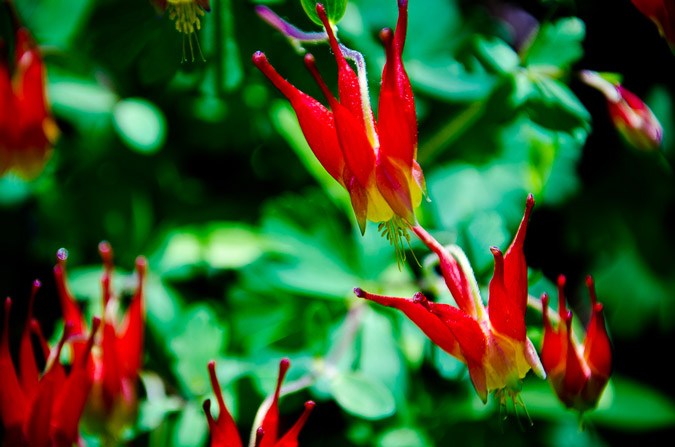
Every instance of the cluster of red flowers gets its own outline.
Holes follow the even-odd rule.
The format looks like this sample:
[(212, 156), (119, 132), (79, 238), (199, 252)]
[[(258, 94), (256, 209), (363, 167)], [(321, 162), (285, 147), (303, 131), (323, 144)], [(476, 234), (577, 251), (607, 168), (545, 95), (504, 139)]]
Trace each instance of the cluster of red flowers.
[[(316, 69), (312, 54), (305, 54), (305, 63), (327, 99), (330, 110), (289, 83), (274, 70), (263, 53), (254, 53), (253, 62), (290, 101), (309, 146), (328, 173), (348, 191), (362, 233), (368, 220), (376, 222), (394, 222), (393, 231), (411, 229), (439, 259), (442, 274), (457, 306), (431, 302), (419, 292), (411, 299), (374, 295), (356, 287), (356, 295), (403, 312), (438, 346), (467, 365), (472, 382), (480, 398), (486, 403), (488, 391), (496, 391), (501, 402), (510, 396), (515, 402), (524, 376), (531, 369), (544, 378), (548, 370), (555, 381), (573, 361), (552, 363), (551, 358), (575, 350), (551, 347), (550, 341), (543, 348), (546, 361), (543, 365), (526, 333), (525, 314), (529, 300), (526, 262), (523, 247), (529, 217), (535, 198), (528, 196), (526, 211), (515, 239), (504, 255), (496, 246), (491, 248), (495, 260), (494, 275), (490, 285), (488, 307), (483, 304), (470, 264), (459, 247), (448, 249), (440, 244), (415, 221), (414, 208), (419, 205), (425, 187), (422, 171), (416, 161), (417, 147), (417, 126), (413, 93), (402, 61), (407, 25), (407, 0), (399, 0), (399, 17), (395, 32), (385, 28), (380, 34), (386, 50), (386, 64), (383, 71), (377, 124), (373, 117), (365, 80), (354, 72), (346, 59), (355, 60), (360, 75), (365, 69), (360, 54), (339, 44), (323, 6), (318, 4), (316, 9), (337, 62), (339, 100), (334, 97)], [(626, 90), (618, 90), (620, 98), (609, 105), (612, 116), (627, 116), (631, 111), (636, 119), (615, 120), (630, 142), (648, 148), (660, 144), (661, 136), (645, 105), (639, 106)], [(585, 377), (594, 391), (584, 391), (571, 406), (581, 410), (594, 407), (607, 381), (612, 356), (606, 332), (592, 329), (587, 338), (593, 346), (605, 346), (590, 351), (593, 365), (603, 364), (600, 373), (568, 374), (579, 382)], [(260, 12), (264, 19), (291, 38), (300, 40), (310, 34), (300, 32), (265, 9)], [(554, 386), (560, 397), (571, 394), (570, 387)], [(592, 321), (592, 328), (601, 326), (602, 316), (598, 313)]]
[[(3, 441), (7, 446), (69, 447), (79, 439), (78, 424), (85, 408), (105, 422), (117, 421), (125, 415), (131, 418), (136, 410), (136, 381), (141, 364), (144, 326), (143, 303), (143, 284), (146, 267), (146, 260), (140, 256), (136, 263), (139, 282), (126, 315), (121, 325), (116, 325), (114, 311), (118, 308), (117, 296), (111, 292), (112, 250), (106, 241), (98, 246), (104, 261), (104, 272), (102, 279), (104, 310), (102, 318), (94, 317), (90, 329), (67, 287), (65, 264), (68, 255), (64, 249), (58, 250), (54, 273), (65, 322), (62, 336), (57, 348), (52, 351), (44, 338), (38, 322), (32, 318), (33, 304), (40, 282), (35, 282), (29, 305), (28, 318), (21, 337), (18, 368), (14, 367), (10, 351), (9, 320), (12, 301), (8, 298), (5, 302), (5, 318), (0, 346), (0, 414), (5, 433)], [(37, 365), (37, 356), (33, 353), (32, 335), (39, 340), (46, 365), (44, 374), (40, 375)], [(72, 353), (70, 371), (67, 375), (60, 361), (62, 349), (66, 342), (70, 344)]]

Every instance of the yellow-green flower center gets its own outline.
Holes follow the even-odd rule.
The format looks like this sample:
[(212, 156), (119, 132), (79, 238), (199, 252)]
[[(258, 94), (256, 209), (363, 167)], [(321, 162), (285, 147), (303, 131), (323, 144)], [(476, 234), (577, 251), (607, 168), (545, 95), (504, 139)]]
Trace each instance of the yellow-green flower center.
[(176, 29), (180, 32), (189, 35), (200, 29), (200, 17), (206, 13), (192, 0), (169, 0), (168, 9), (170, 19), (175, 21)]

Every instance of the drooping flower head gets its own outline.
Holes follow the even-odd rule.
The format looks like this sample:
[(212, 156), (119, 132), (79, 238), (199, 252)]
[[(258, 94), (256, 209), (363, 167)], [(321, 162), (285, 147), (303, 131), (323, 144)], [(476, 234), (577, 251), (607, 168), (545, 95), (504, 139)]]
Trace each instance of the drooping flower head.
[[(279, 436), (279, 413), (278, 402), (282, 383), (290, 364), (289, 359), (282, 359), (279, 368), (279, 374), (275, 391), (269, 406), (259, 427), (255, 428), (254, 447), (297, 447), (299, 434), (315, 405), (312, 401), (306, 402), (304, 411), (299, 419), (285, 435)], [(216, 375), (215, 362), (211, 361), (208, 365), (208, 369), (212, 388), (218, 403), (219, 411), (218, 419), (214, 419), (211, 413), (211, 402), (209, 398), (204, 402), (203, 407), (209, 426), (211, 437), (211, 447), (242, 447), (242, 442), (235, 423), (226, 406), (223, 398), (221, 388)]]
[(50, 110), (46, 95), (46, 71), (39, 49), (27, 29), (18, 27), (14, 37), (14, 55), (11, 65), (7, 59), (5, 43), (0, 38), (0, 176), (11, 170), (27, 180), (37, 176), (42, 170), (51, 153), (52, 147), (59, 132)]
[(615, 127), (628, 143), (641, 150), (650, 151), (658, 149), (661, 145), (663, 137), (663, 129), (659, 121), (648, 106), (637, 96), (618, 83), (613, 83), (602, 77), (599, 73), (584, 69), (581, 73), (581, 79), (587, 84), (601, 91), (607, 99), (608, 111)]
[[(0, 420), (4, 429), (3, 445), (12, 446), (41, 447), (70, 447), (79, 440), (78, 425), (88, 396), (92, 386), (89, 368), (89, 360), (96, 332), (100, 324), (100, 320), (96, 318), (92, 322), (91, 331), (82, 342), (83, 346), (82, 355), (74, 359), (68, 373), (60, 361), (61, 352), (65, 343), (77, 337), (73, 333), (71, 324), (66, 323), (60, 340), (56, 349), (51, 349), (42, 334), (39, 323), (31, 317), (35, 295), (40, 285), (39, 281), (35, 281), (30, 301), (27, 321), (22, 334), (19, 351), (19, 365), (16, 369), (10, 352), (9, 321), (12, 303), (10, 298), (6, 299), (4, 305), (4, 322), (0, 343)], [(32, 340), (33, 336), (37, 338), (42, 348), (42, 355), (46, 361), (44, 373), (40, 374), (37, 365)]]
[[(88, 409), (107, 423), (124, 425), (135, 412), (137, 401), (136, 386), (143, 355), (144, 321), (144, 280), (147, 267), (147, 262), (143, 256), (136, 259), (137, 285), (123, 319), (119, 323), (117, 317), (121, 297), (112, 290), (113, 257), (112, 248), (108, 242), (101, 242), (98, 247), (103, 260), (104, 270), (101, 280), (103, 308), (102, 323), (102, 334), (96, 341), (90, 378), (94, 385), (89, 403)], [(74, 336), (86, 332), (86, 322), (67, 285), (66, 271), (67, 251), (61, 248), (57, 254), (57, 264), (54, 271), (64, 319), (72, 323)], [(82, 353), (82, 346), (75, 344), (74, 354), (77, 359)], [(106, 428), (115, 431), (123, 428), (118, 426)]]
[(532, 343), (526, 335), (525, 314), (528, 299), (527, 268), (523, 251), (523, 247), (529, 216), (534, 204), (534, 198), (529, 195), (525, 213), (515, 238), (505, 255), (496, 247), (491, 248), (495, 261), (494, 275), (490, 283), (488, 308), (484, 306), (472, 271), (468, 261), (460, 248), (455, 246), (448, 248), (442, 246), (419, 226), (412, 228), (422, 240), (438, 257), (442, 274), (457, 306), (432, 302), (419, 292), (413, 299), (396, 298), (374, 295), (357, 288), (355, 292), (357, 296), (400, 310), (409, 318), (438, 346), (467, 365), (473, 385), (482, 401), (486, 403), (488, 391), (496, 391), (501, 404), (510, 396), (515, 399), (521, 387), (521, 380), (531, 368), (543, 378), (545, 373)]
[[(403, 65), (402, 56), (407, 30), (407, 0), (399, 0), (399, 16), (395, 32), (385, 28), (380, 34), (386, 50), (386, 63), (383, 70), (377, 121), (373, 117), (368, 90), (363, 56), (339, 43), (323, 6), (317, 3), (317, 11), (327, 34), (320, 34), (315, 40), (327, 39), (334, 54), (338, 71), (338, 99), (334, 96), (319, 74), (311, 54), (305, 54), (305, 63), (327, 99), (329, 109), (292, 85), (276, 72), (262, 52), (254, 53), (253, 62), (288, 99), (296, 113), (301, 129), (312, 151), (328, 173), (348, 191), (361, 233), (365, 232), (366, 221), (383, 222), (386, 234), (396, 242), (399, 238), (394, 236), (407, 227), (416, 223), (414, 210), (420, 203), (425, 187), (422, 171), (417, 161), (417, 125), (414, 99), (409, 79)], [(306, 35), (277, 17), (268, 9), (261, 7), (258, 11), (263, 18), (291, 38), (297, 40)], [(347, 59), (355, 61), (356, 73)]]
[(578, 343), (572, 331), (572, 312), (567, 310), (564, 293), (565, 277), (561, 275), (558, 280), (559, 297), (558, 310), (559, 320), (557, 330), (553, 327), (549, 314), (549, 300), (547, 295), (542, 296), (544, 329), (544, 336), (542, 350), (542, 362), (558, 398), (569, 408), (582, 412), (595, 408), (610, 377), (612, 365), (612, 351), (602, 312), (603, 306), (597, 301), (594, 283), (590, 275), (586, 281), (590, 296), (592, 313), (583, 344)]
[(655, 24), (661, 36), (666, 39), (672, 51), (675, 51), (675, 1), (671, 0), (631, 0), (637, 9)]
[[(210, 12), (210, 0), (150, 0), (160, 14), (168, 10), (169, 18), (175, 22), (176, 30), (186, 36), (187, 36), (193, 61), (194, 61), (194, 53), (192, 45), (192, 37), (197, 31), (201, 29), (201, 22), (200, 18), (204, 16), (206, 12)], [(195, 39), (196, 44), (199, 45), (198, 39)], [(185, 47), (183, 50), (185, 60)]]

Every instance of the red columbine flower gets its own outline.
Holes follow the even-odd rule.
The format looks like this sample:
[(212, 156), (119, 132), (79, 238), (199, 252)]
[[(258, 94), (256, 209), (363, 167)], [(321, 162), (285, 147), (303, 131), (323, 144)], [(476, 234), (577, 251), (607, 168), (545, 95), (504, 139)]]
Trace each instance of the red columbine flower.
[(661, 145), (663, 134), (663, 129), (660, 123), (649, 107), (638, 97), (617, 83), (611, 83), (596, 72), (584, 69), (581, 73), (581, 79), (587, 84), (601, 91), (606, 97), (610, 116), (615, 126), (620, 133), (630, 144), (639, 149), (648, 151), (658, 149)]
[[(285, 358), (280, 361), (278, 380), (272, 402), (260, 426), (256, 430), (255, 447), (298, 447), (298, 442), (297, 438), (309, 415), (315, 406), (314, 402), (310, 401), (305, 403), (305, 408), (300, 418), (284, 436), (280, 436), (278, 430), (279, 415), (278, 402), (282, 382), (291, 362)], [(210, 361), (208, 367), (212, 388), (218, 402), (219, 410), (218, 419), (214, 420), (210, 410), (211, 402), (209, 398), (202, 405), (208, 421), (211, 437), (211, 447), (239, 447), (243, 445), (235, 423), (225, 404), (215, 370), (215, 361)]]
[[(71, 447), (79, 438), (78, 427), (80, 418), (92, 385), (88, 365), (94, 337), (100, 323), (98, 319), (93, 320), (91, 333), (83, 344), (82, 355), (73, 362), (67, 374), (59, 359), (63, 346), (69, 338), (74, 338), (71, 325), (66, 323), (60, 342), (55, 350), (51, 350), (42, 334), (39, 324), (32, 317), (32, 308), (35, 294), (41, 283), (35, 281), (29, 305), (28, 323), (24, 329), (20, 343), (18, 377), (11, 356), (9, 344), (9, 318), (12, 302), (8, 297), (4, 305), (4, 325), (0, 343), (0, 419), (4, 428), (3, 445), (12, 446), (43, 447)], [(46, 360), (45, 372), (40, 376), (36, 363), (31, 336), (36, 335), (42, 347), (42, 354)]]
[(534, 197), (529, 195), (525, 213), (515, 238), (505, 255), (496, 247), (491, 248), (495, 261), (494, 275), (490, 283), (488, 308), (484, 306), (468, 261), (458, 247), (449, 250), (441, 245), (420, 227), (416, 226), (412, 229), (439, 258), (441, 270), (447, 285), (458, 307), (429, 301), (420, 292), (412, 299), (397, 298), (374, 295), (357, 288), (355, 292), (357, 296), (400, 310), (409, 318), (438, 346), (467, 365), (474, 386), (481, 400), (486, 403), (488, 391), (497, 390), (501, 403), (507, 397), (502, 390), (506, 388), (512, 398), (516, 397), (520, 389), (520, 381), (531, 368), (543, 378), (545, 373), (534, 348), (526, 334), (525, 317), (528, 297), (527, 284), (527, 268), (523, 252), (523, 247), (529, 215), (534, 205)]
[(575, 409), (582, 413), (587, 410), (595, 408), (611, 374), (611, 347), (602, 312), (603, 307), (597, 300), (593, 280), (589, 275), (586, 282), (589, 290), (592, 309), (592, 313), (585, 340), (582, 346), (577, 342), (572, 331), (572, 312), (567, 310), (564, 293), (565, 277), (561, 275), (558, 280), (559, 298), (558, 312), (560, 320), (556, 331), (553, 327), (548, 314), (549, 299), (545, 294), (542, 298), (544, 329), (544, 337), (542, 349), (542, 362), (551, 383), (559, 399), (569, 408)]
[[(104, 262), (104, 272), (101, 279), (103, 304), (102, 333), (97, 341), (93, 357), (94, 367), (91, 371), (91, 379), (94, 384), (90, 401), (90, 410), (111, 421), (110, 415), (116, 413), (129, 416), (134, 413), (136, 405), (136, 387), (138, 372), (141, 366), (143, 353), (144, 319), (143, 286), (147, 263), (144, 257), (138, 257), (136, 261), (136, 269), (138, 277), (138, 285), (122, 322), (118, 323), (116, 314), (119, 304), (119, 296), (115, 295), (111, 289), (111, 283), (113, 267), (113, 256), (110, 244), (102, 241), (99, 245), (99, 250)], [(86, 323), (67, 286), (66, 275), (67, 252), (62, 248), (57, 254), (58, 264), (53, 268), (61, 303), (64, 319), (72, 323), (74, 336), (86, 332)], [(76, 360), (82, 353), (82, 346), (75, 345), (74, 352)], [(120, 427), (109, 427), (114, 430)]]
[[(417, 125), (414, 99), (409, 80), (402, 61), (402, 53), (406, 36), (407, 20), (407, 0), (399, 0), (399, 15), (396, 31), (385, 29), (379, 34), (385, 46), (387, 61), (383, 71), (377, 124), (373, 118), (365, 75), (365, 64), (360, 54), (339, 44), (322, 5), (317, 4), (317, 12), (323, 23), (337, 63), (339, 100), (334, 97), (318, 73), (311, 54), (305, 55), (305, 62), (327, 99), (330, 110), (283, 79), (269, 63), (265, 55), (259, 51), (253, 55), (253, 62), (289, 100), (295, 111), (305, 137), (314, 154), (329, 174), (349, 192), (352, 204), (361, 232), (365, 231), (366, 221), (393, 223), (392, 231), (400, 227), (395, 224), (401, 219), (411, 225), (415, 223), (414, 208), (419, 205), (425, 187), (422, 171), (416, 160), (417, 150)], [(346, 58), (355, 59), (359, 75), (355, 73)]]
[(0, 39), (0, 176), (9, 170), (13, 170), (19, 175), (28, 179), (33, 178), (41, 172), (51, 152), (52, 146), (58, 134), (58, 129), (52, 117), (46, 94), (46, 80), (45, 67), (37, 46), (25, 28), (18, 28), (15, 35), (14, 50), (14, 59), (11, 66), (7, 63), (4, 44)]
[(675, 51), (675, 1), (671, 0), (631, 0), (637, 9), (648, 18), (656, 25), (661, 36), (666, 39), (672, 50)]

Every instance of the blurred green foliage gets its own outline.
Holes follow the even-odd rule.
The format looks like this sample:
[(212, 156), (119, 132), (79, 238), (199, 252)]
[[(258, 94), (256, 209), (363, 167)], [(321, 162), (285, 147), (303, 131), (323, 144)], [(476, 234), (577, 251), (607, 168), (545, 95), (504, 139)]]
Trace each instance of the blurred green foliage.
[[(535, 426), (518, 428), (526, 419), (520, 408), (503, 422), (492, 399), (485, 407), (475, 395), (465, 367), (432, 345), (404, 316), (360, 302), (351, 292), (356, 285), (375, 293), (409, 297), (421, 290), (439, 300), (451, 299), (421, 244), (411, 243), (420, 265), (411, 256), (399, 272), (394, 251), (370, 224), (364, 238), (356, 230), (348, 196), (318, 164), (305, 142), (291, 108), (248, 60), (255, 50), (263, 50), (281, 73), (300, 89), (318, 98), (320, 94), (291, 45), (255, 15), (252, 1), (213, 0), (199, 36), (206, 62), (181, 63), (183, 40), (168, 17), (158, 17), (149, 2), (132, 0), (15, 0), (21, 18), (42, 47), (48, 66), (49, 94), (62, 134), (44, 173), (31, 184), (10, 176), (0, 179), (3, 261), (0, 277), (2, 292), (23, 301), (35, 275), (45, 284), (36, 304), (37, 317), (53, 324), (59, 317), (58, 302), (50, 276), (57, 248), (70, 250), (70, 283), (76, 296), (98, 313), (100, 269), (95, 247), (102, 238), (112, 242), (122, 283), (137, 253), (148, 257), (146, 358), (138, 423), (124, 435), (131, 445), (197, 446), (206, 444), (208, 432), (200, 404), (210, 395), (206, 363), (215, 358), (228, 405), (246, 439), (260, 402), (273, 390), (279, 358), (288, 356), (292, 364), (287, 383), (309, 376), (312, 385), (281, 399), (282, 426), (290, 427), (308, 398), (318, 402), (301, 437), (301, 445), (406, 447), (444, 445), (600, 445), (660, 439), (675, 428), (675, 389), (666, 361), (674, 336), (675, 296), (673, 152), (675, 59), (652, 25), (625, 1), (609, 15), (603, 2), (515, 2), (510, 6), (530, 13), (538, 24), (518, 46), (495, 1), (412, 0), (404, 60), (415, 92), (419, 118), (419, 161), (425, 172), (430, 200), (420, 207), (418, 218), (442, 243), (457, 243), (465, 249), (482, 286), (487, 286), (493, 266), (489, 246), (507, 247), (519, 223), (527, 192), (537, 197), (526, 246), (533, 295), (555, 293), (555, 276), (566, 273), (571, 307), (586, 322), (588, 303), (581, 279), (593, 273), (615, 347), (615, 374), (597, 410), (586, 415), (582, 432), (575, 414), (565, 411), (544, 381), (527, 376), (522, 396)], [(624, 144), (613, 129), (600, 94), (574, 80), (577, 67), (623, 74), (623, 83), (650, 104), (666, 130), (662, 153), (640, 153)], [(376, 32), (397, 22), (395, 0), (329, 1), (329, 13), (344, 43), (365, 55), (374, 105), (385, 55)], [(303, 30), (319, 30), (304, 13), (315, 1), (280, 0), (263, 2)], [(329, 85), (335, 90), (336, 72), (327, 44), (311, 47)], [(538, 346), (540, 315), (529, 310), (530, 333)], [(97, 436), (85, 427), (88, 442), (96, 446)]]

